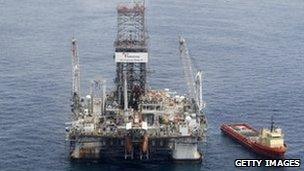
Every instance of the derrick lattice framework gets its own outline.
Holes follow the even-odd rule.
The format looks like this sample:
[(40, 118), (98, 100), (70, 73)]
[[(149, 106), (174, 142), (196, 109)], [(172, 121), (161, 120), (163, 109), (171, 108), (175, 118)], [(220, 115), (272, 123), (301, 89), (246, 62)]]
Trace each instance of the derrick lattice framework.
[[(145, 5), (144, 1), (128, 4), (120, 5), (117, 7), (118, 19), (117, 17), (118, 26), (117, 24), (118, 29), (117, 36), (116, 40), (114, 44), (115, 48), (116, 76), (115, 82), (117, 87), (116, 94), (117, 100), (121, 108), (126, 108), (130, 107), (136, 110), (138, 107), (138, 101), (140, 96), (145, 93), (146, 87), (146, 65), (148, 61), (148, 57), (147, 36), (146, 32), (145, 11)], [(127, 96), (126, 98), (123, 96)]]

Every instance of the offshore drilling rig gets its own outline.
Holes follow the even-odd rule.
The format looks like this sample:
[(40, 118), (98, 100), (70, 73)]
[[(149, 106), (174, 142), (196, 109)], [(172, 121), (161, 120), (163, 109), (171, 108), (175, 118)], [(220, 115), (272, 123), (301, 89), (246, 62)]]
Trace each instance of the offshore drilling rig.
[(151, 90), (147, 84), (147, 64), (149, 59), (145, 13), (145, 2), (128, 3), (117, 7), (118, 21), (118, 26), (117, 37), (114, 44), (115, 48), (115, 53), (114, 55), (116, 66), (115, 90), (106, 92), (106, 80), (94, 80), (91, 84), (90, 93), (82, 98), (80, 88), (80, 70), (79, 59), (77, 51), (77, 41), (73, 38), (72, 43), (73, 85), (72, 88), (72, 105), (73, 121), (69, 123), (66, 128), (70, 151), (70, 158), (73, 160), (96, 160), (105, 162), (114, 160), (125, 161), (187, 161), (200, 162), (202, 159), (202, 152), (198, 146), (205, 138), (207, 124), (204, 112), (204, 108), (205, 104), (202, 98), (202, 72), (198, 71), (195, 75), (187, 48), (185, 38), (179, 37), (179, 47), (180, 55), (189, 92), (187, 97), (179, 95), (175, 92), (168, 89), (160, 90)]

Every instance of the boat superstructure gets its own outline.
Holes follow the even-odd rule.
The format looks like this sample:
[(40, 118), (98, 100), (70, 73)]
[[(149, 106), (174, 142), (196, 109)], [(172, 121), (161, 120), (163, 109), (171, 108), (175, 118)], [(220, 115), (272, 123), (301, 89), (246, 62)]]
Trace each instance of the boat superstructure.
[(112, 91), (107, 91), (105, 80), (92, 80), (90, 93), (82, 98), (80, 91), (80, 73), (79, 60), (77, 52), (77, 41), (73, 38), (72, 43), (73, 75), (72, 104), (73, 121), (67, 127), (67, 134), (70, 150), (70, 159), (98, 160), (106, 162), (114, 160), (139, 161), (201, 161), (202, 155), (199, 145), (205, 138), (207, 124), (205, 115), (203, 110), (205, 105), (202, 98), (202, 73), (200, 70), (195, 76), (192, 66), (185, 39), (180, 36), (179, 43), (180, 56), (183, 64), (189, 92), (189, 96), (179, 95), (175, 92), (168, 89), (160, 90), (151, 89), (147, 83), (147, 65), (149, 58), (145, 14), (145, 6), (144, 2), (135, 2), (137, 3), (119, 5), (117, 8), (118, 18), (118, 28), (117, 37), (114, 44), (115, 48), (114, 60), (116, 65), (115, 89)]

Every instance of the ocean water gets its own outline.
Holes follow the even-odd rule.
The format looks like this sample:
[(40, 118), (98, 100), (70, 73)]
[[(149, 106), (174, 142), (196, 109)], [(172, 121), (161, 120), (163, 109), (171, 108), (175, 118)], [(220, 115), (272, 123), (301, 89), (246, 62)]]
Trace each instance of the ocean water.
[[(59, 171), (82, 170), (186, 170), (277, 170), (265, 168), (238, 169), (234, 167), (234, 158), (258, 158), (255, 154), (251, 153), (221, 134), (219, 128), (222, 122), (247, 122), (258, 128), (269, 126), (271, 114), (285, 133), (285, 139), (288, 146), (287, 158), (299, 158), (304, 160), (304, 13), (304, 1), (300, 0), (250, 0), (246, 1), (238, 0), (185, 0), (147, 1), (147, 17), (150, 47), (150, 61), (149, 68), (153, 71), (149, 78), (149, 84), (154, 88), (170, 88), (183, 94), (186, 90), (178, 50), (178, 36), (182, 35), (187, 39), (190, 53), (197, 68), (204, 70), (204, 99), (207, 104), (206, 111), (209, 125), (207, 142), (201, 146), (204, 152), (204, 159), (201, 165), (175, 165), (169, 164), (129, 165), (86, 163), (71, 163), (68, 159), (65, 137), (65, 122), (70, 121), (71, 64), (70, 41), (73, 35), (78, 39), (81, 68), (81, 83), (83, 94), (87, 92), (91, 80), (97, 77), (107, 78), (109, 87), (113, 86), (115, 66), (112, 56), (114, 51), (113, 44), (116, 34), (116, 5), (120, 2), (116, 0), (0, 0), (0, 167), (0, 171), (15, 170), (54, 170)], [(304, 170), (303, 166), (297, 169), (283, 168), (279, 170)]]

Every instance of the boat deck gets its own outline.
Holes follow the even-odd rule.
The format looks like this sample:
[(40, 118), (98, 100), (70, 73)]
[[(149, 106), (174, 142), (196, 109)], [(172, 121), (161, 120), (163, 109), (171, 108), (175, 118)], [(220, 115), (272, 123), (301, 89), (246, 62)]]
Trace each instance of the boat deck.
[(258, 139), (258, 131), (246, 124), (229, 124), (228, 126), (231, 128), (235, 131), (249, 139), (254, 141)]

